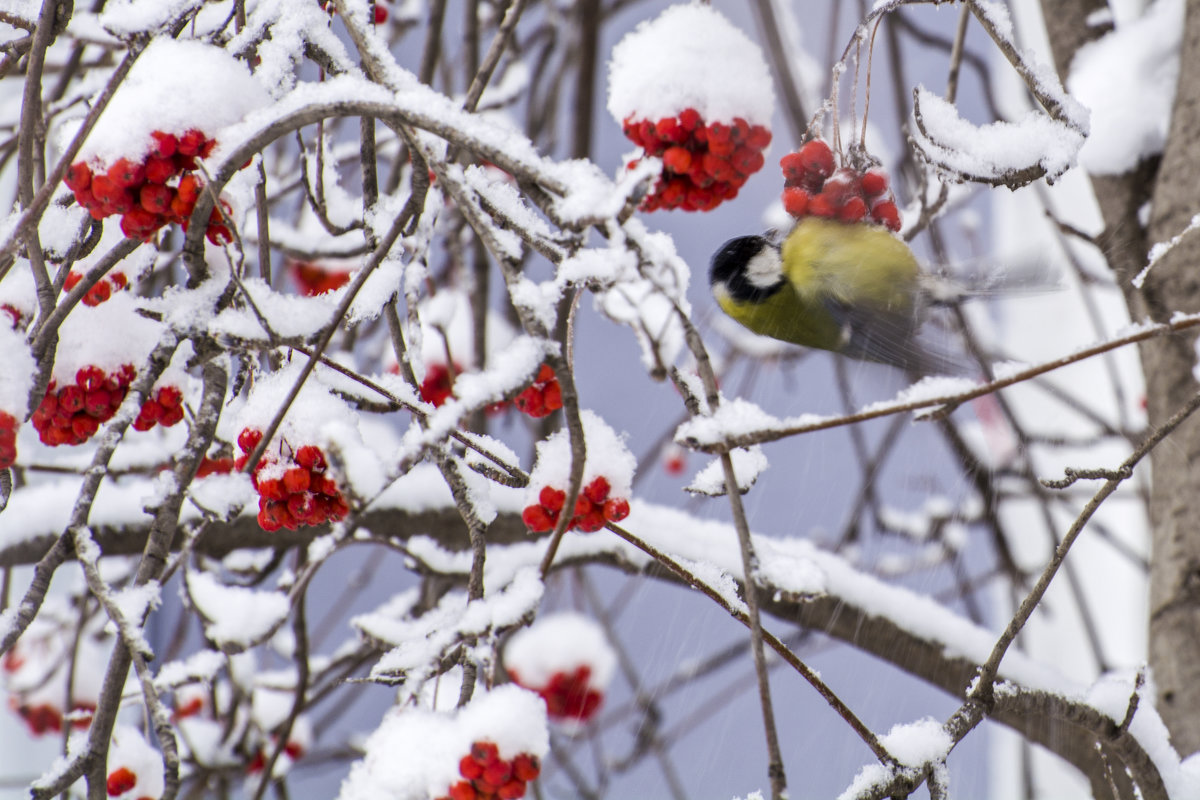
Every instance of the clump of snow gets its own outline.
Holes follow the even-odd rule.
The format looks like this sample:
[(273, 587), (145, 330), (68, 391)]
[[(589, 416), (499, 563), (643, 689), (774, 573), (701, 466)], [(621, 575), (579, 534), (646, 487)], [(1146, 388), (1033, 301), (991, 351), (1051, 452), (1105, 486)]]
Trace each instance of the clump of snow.
[(471, 703), (455, 713), (439, 713), (420, 708), (394, 708), (365, 742), (365, 756), (354, 764), (338, 795), (341, 800), (360, 800), (364, 798), (387, 798), (391, 800), (425, 800), (446, 795), (450, 786), (461, 779), (458, 768), (459, 760), (469, 754), (472, 743), (482, 741), (495, 743), (502, 759), (510, 759), (523, 752), (541, 758), (549, 749), (545, 704), (536, 694), (510, 684), (485, 693), (477, 692)]
[(1104, 36), (1079, 48), (1072, 63), (1066, 86), (1091, 112), (1091, 131), (1079, 154), (1080, 162), (1089, 172), (1100, 174), (1120, 174), (1133, 169), (1140, 160), (1161, 152), (1165, 143), (1179, 76), (1179, 55), (1183, 32), (1184, 0), (1157, 0), (1147, 6), (1139, 17), (1129, 20), (1117, 19), (1115, 28)]
[[(757, 478), (770, 465), (760, 445), (755, 445), (749, 448), (738, 448), (730, 451), (735, 476), (739, 493), (745, 493), (756, 482)], [(718, 457), (705, 466), (684, 490), (692, 493), (710, 496), (723, 496), (726, 492), (725, 478), (722, 459)]]
[(118, 725), (113, 732), (107, 762), (107, 774), (111, 774), (122, 767), (131, 771), (137, 779), (127, 791), (115, 795), (110, 791), (108, 796), (123, 800), (129, 800), (147, 798), (154, 800), (161, 797), (165, 788), (162, 756), (147, 742), (136, 728), (125, 725)]
[(619, 123), (629, 118), (656, 120), (677, 115), (682, 109), (693, 108), (707, 121), (730, 121), (740, 116), (752, 124), (770, 125), (775, 103), (772, 78), (759, 47), (713, 7), (692, 2), (669, 7), (655, 19), (644, 21), (614, 47), (609, 67), (608, 110)]
[(76, 308), (64, 321), (60, 329), (52, 377), (59, 384), (75, 384), (77, 371), (86, 366), (96, 366), (111, 374), (126, 363), (140, 369), (163, 333), (163, 325), (136, 313), (136, 300), (129, 292), (118, 292), (107, 301), (93, 308)]
[(32, 389), (36, 365), (30, 349), (23, 336), (8, 326), (9, 318), (0, 311), (0, 375), (4, 376), (0, 383), (0, 412), (7, 412), (19, 421), (24, 419), (27, 411), (29, 395)]
[(691, 442), (712, 444), (723, 441), (727, 438), (772, 428), (782, 424), (780, 420), (768, 414), (755, 404), (741, 398), (724, 401), (712, 415), (694, 417), (680, 425), (676, 432), (675, 441), (684, 444)]
[(290, 607), (286, 594), (270, 591), (257, 591), (241, 587), (224, 585), (209, 573), (196, 572), (187, 574), (186, 588), (193, 604), (206, 621), (206, 636), (219, 645), (229, 644), (248, 645), (263, 637), (286, 617)]
[(539, 617), (531, 626), (514, 634), (504, 650), (504, 662), (506, 669), (519, 675), (522, 685), (533, 687), (545, 687), (556, 673), (570, 673), (582, 666), (590, 668), (589, 685), (602, 692), (611, 679), (616, 663), (616, 656), (602, 628), (591, 618), (575, 612), (560, 612)]
[[(624, 437), (620, 436), (592, 411), (583, 409), (581, 416), (586, 446), (586, 460), (582, 486), (587, 487), (596, 477), (603, 477), (610, 483), (610, 497), (626, 498), (630, 496), (636, 460), (625, 444)], [(564, 427), (536, 445), (536, 463), (530, 475), (529, 487), (526, 493), (529, 504), (538, 504), (537, 497), (542, 488), (548, 486), (565, 490), (569, 480), (572, 459), (569, 433)]]
[[(935, 719), (926, 718), (913, 723), (896, 725), (884, 736), (880, 737), (880, 742), (902, 767), (919, 770), (928, 765), (937, 765), (934, 769), (943, 769), (945, 758), (954, 744), (953, 739)], [(880, 764), (872, 764), (862, 768), (838, 800), (849, 800), (865, 795), (869, 788), (883, 785), (893, 774), (891, 769)]]
[[(240, 120), (249, 113), (269, 103), (268, 95), (251, 74), (246, 64), (222, 48), (196, 41), (155, 38), (137, 60), (79, 151), (79, 160), (110, 164), (122, 157), (140, 161), (150, 150), (153, 142), (150, 133), (157, 130), (179, 135), (190, 129), (202, 130), (211, 137), (224, 127)], [(76, 130), (65, 130), (64, 135), (69, 138)]]
[[(27, 320), (32, 317), (38, 308), (35, 283), (33, 277), (32, 268), (27, 260), (18, 259), (5, 277), (0, 282), (0, 306), (8, 306), (18, 312), (20, 316)], [(5, 325), (11, 325), (12, 319), (7, 312), (0, 320)]]
[(911, 132), (920, 152), (938, 168), (967, 179), (1005, 181), (1017, 173), (1037, 166), (1051, 182), (1072, 167), (1084, 140), (1084, 135), (1073, 126), (1053, 119), (1040, 110), (1031, 111), (1017, 122), (998, 122), (977, 126), (960, 117), (954, 105), (923, 87), (917, 87), (914, 100), (914, 114), (919, 107), (919, 117)]

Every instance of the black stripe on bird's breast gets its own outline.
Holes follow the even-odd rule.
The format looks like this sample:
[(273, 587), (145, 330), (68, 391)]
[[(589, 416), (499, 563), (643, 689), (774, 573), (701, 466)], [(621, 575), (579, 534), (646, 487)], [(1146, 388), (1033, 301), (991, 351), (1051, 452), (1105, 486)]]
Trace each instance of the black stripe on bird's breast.
[[(710, 264), (710, 285), (723, 284), (730, 297), (736, 301), (754, 303), (762, 302), (774, 295), (785, 285), (778, 248), (762, 236), (744, 236), (727, 241), (714, 256)], [(769, 273), (760, 268), (763, 264), (772, 265)]]

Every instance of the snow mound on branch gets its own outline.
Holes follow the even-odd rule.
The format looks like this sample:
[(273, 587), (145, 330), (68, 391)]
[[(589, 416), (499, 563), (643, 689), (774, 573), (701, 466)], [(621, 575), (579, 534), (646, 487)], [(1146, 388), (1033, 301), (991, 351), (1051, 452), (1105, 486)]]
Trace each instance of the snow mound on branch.
[(1004, 182), (1016, 174), (1038, 167), (1051, 182), (1073, 166), (1085, 136), (1069, 124), (1054, 119), (1040, 111), (1032, 111), (1016, 122), (996, 122), (985, 125), (975, 125), (962, 118), (953, 104), (921, 86), (915, 91), (913, 138), (923, 154), (940, 168), (970, 180)]
[(513, 635), (505, 649), (504, 660), (506, 669), (519, 675), (523, 685), (538, 687), (546, 686), (556, 673), (571, 673), (582, 665), (590, 668), (590, 685), (602, 691), (610, 681), (616, 665), (616, 656), (601, 627), (589, 617), (573, 612), (562, 612), (539, 617), (532, 626)]
[(1183, 30), (1183, 0), (1156, 0), (1139, 18), (1123, 23), (1118, 18), (1116, 28), (1105, 36), (1080, 48), (1072, 63), (1066, 86), (1091, 112), (1091, 132), (1080, 153), (1080, 162), (1090, 172), (1100, 174), (1119, 174), (1133, 169), (1141, 159), (1161, 152), (1165, 143), (1179, 75), (1179, 54)]
[[(581, 415), (586, 446), (586, 460), (582, 485), (586, 487), (597, 477), (603, 477), (610, 483), (610, 497), (629, 498), (637, 461), (625, 445), (624, 439), (591, 410), (582, 410)], [(538, 504), (538, 494), (543, 487), (548, 486), (565, 490), (568, 485), (572, 461), (569, 431), (563, 428), (537, 444), (535, 466), (531, 474), (527, 492), (528, 504)]]
[(775, 103), (770, 73), (758, 46), (715, 9), (694, 3), (671, 6), (655, 19), (643, 22), (614, 47), (609, 67), (609, 111), (619, 123), (628, 118), (655, 120), (674, 116), (686, 108), (693, 108), (707, 121), (730, 121), (740, 116), (752, 124), (770, 125)]
[[(179, 135), (190, 129), (199, 129), (212, 137), (220, 128), (239, 121), (252, 111), (269, 104), (270, 98), (251, 74), (246, 65), (221, 48), (195, 41), (160, 38), (154, 40), (139, 57), (81, 148), (78, 159), (109, 164), (122, 157), (140, 161), (150, 150), (153, 142), (150, 133), (156, 130)], [(76, 130), (67, 130), (65, 136), (73, 136)]]
[(219, 645), (230, 644), (249, 645), (266, 635), (286, 617), (290, 608), (287, 596), (279, 592), (253, 590), (242, 587), (224, 585), (208, 573), (197, 572), (189, 575), (187, 581), (188, 594), (200, 614), (207, 620), (206, 635)]
[(27, 410), (29, 394), (32, 388), (36, 366), (30, 349), (23, 336), (18, 332), (8, 327), (8, 316), (0, 311), (0, 375), (4, 376), (0, 383), (0, 411), (9, 413), (19, 420), (23, 420)]
[(339, 800), (373, 800), (378, 797), (393, 800), (424, 800), (445, 795), (451, 785), (461, 779), (457, 766), (461, 758), (469, 753), (473, 741), (490, 741), (497, 745), (501, 759), (510, 759), (520, 753), (529, 753), (541, 759), (549, 749), (545, 705), (537, 694), (506, 684), (476, 698), (464, 708), (452, 714), (434, 712), (418, 708), (394, 708), (384, 719), (380, 726), (366, 741), (364, 758), (354, 764), (338, 795)]

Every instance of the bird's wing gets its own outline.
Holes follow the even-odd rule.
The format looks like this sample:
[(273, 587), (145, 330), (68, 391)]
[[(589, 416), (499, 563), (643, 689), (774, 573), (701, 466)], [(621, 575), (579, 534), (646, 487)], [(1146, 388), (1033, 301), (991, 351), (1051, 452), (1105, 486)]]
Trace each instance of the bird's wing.
[(918, 318), (912, 313), (902, 313), (851, 305), (828, 294), (822, 302), (841, 329), (842, 345), (839, 351), (850, 357), (893, 365), (919, 375), (940, 374), (960, 374), (964, 367), (951, 356), (936, 352), (917, 339)]

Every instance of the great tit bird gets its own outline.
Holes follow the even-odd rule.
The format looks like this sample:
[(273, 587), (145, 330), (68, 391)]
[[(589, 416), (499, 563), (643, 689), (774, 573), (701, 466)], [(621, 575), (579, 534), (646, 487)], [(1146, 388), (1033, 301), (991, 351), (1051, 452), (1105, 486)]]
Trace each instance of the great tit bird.
[(721, 309), (740, 324), (758, 334), (808, 347), (824, 349), (858, 359), (890, 364), (920, 375), (962, 371), (951, 358), (931, 351), (916, 341), (916, 333), (935, 294), (912, 251), (901, 239), (880, 226), (846, 223), (818, 217), (804, 217), (779, 245), (763, 236), (744, 236), (730, 240), (714, 255), (710, 267), (710, 288)]

